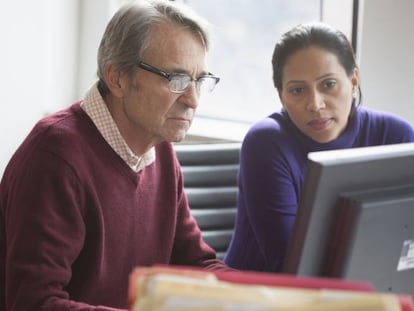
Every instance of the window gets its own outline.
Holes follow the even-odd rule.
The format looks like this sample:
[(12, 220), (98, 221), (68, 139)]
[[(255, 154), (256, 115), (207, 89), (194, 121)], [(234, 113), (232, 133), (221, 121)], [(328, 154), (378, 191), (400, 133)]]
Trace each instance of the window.
[[(191, 132), (195, 134), (208, 133), (213, 137), (220, 136), (227, 138), (241, 139), (247, 129), (252, 123), (281, 108), (277, 91), (273, 86), (271, 60), (275, 43), (285, 31), (300, 23), (318, 20), (323, 20), (329, 22), (349, 35), (351, 31), (352, 15), (352, 1), (318, 0), (225, 0), (186, 0), (185, 2), (207, 19), (212, 25), (212, 46), (208, 56), (209, 67), (211, 71), (220, 76), (221, 80), (212, 94), (202, 98)], [(225, 127), (227, 133), (223, 133)]]
[(258, 1), (242, 0), (208, 0), (188, 0), (187, 3), (193, 7), (213, 24), (212, 48), (208, 56), (209, 68), (221, 77), (221, 81), (212, 94), (204, 99), (198, 110), (199, 116), (252, 123), (255, 120), (262, 117), (278, 108), (279, 104), (277, 92), (273, 86), (272, 77), (271, 59), (274, 46), (281, 34), (298, 23), (314, 20), (320, 20), (320, 0), (262, 0)]
[[(321, 20), (331, 24), (345, 32), (350, 38), (352, 22), (352, 0), (224, 0), (174, 0), (188, 4), (192, 7), (212, 24), (212, 46), (207, 58), (210, 70), (222, 78), (212, 94), (205, 95), (202, 99), (192, 126), (189, 133), (196, 136), (241, 140), (252, 123), (281, 108), (277, 91), (273, 85), (272, 76), (271, 59), (275, 43), (285, 31), (300, 23), (317, 20)], [(107, 0), (113, 9), (132, 0)]]

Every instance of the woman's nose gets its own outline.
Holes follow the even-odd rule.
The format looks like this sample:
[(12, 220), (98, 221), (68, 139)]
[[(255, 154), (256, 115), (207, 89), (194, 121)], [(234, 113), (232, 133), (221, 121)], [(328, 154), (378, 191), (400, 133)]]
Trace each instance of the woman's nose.
[(320, 110), (321, 109), (325, 108), (325, 105), (324, 96), (317, 91), (313, 91), (315, 92), (311, 92), (310, 96), (309, 96), (307, 105), (307, 109), (312, 112), (316, 112)]

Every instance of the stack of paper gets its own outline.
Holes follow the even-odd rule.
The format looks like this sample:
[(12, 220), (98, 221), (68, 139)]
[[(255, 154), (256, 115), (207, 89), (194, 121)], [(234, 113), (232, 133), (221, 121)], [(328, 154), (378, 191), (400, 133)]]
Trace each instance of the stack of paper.
[(203, 271), (163, 268), (137, 268), (131, 276), (130, 285), (130, 311), (248, 311), (293, 311), (316, 310), (321, 311), (328, 310), (342, 311), (340, 310), (388, 311), (401, 310), (400, 301), (396, 295), (371, 292), (331, 289), (311, 289), (250, 284), (239, 284), (232, 282), (220, 280), (212, 273)]

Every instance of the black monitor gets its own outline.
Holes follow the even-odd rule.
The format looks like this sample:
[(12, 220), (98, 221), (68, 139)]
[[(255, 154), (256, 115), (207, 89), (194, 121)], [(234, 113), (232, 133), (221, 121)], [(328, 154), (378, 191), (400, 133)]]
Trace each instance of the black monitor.
[(308, 167), (299, 204), (297, 217), (294, 229), (289, 245), (284, 272), (304, 276), (321, 276), (357, 280), (370, 281), (376, 290), (414, 295), (414, 142), (404, 144), (388, 145), (316, 152), (308, 154)]

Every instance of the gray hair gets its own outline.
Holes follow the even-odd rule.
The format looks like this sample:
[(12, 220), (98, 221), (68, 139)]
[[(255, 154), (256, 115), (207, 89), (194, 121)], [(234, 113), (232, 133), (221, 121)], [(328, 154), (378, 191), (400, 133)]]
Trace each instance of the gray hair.
[(188, 7), (182, 4), (166, 0), (137, 0), (120, 8), (115, 14), (109, 22), (103, 35), (98, 51), (97, 65), (98, 65), (97, 75), (99, 79), (98, 87), (102, 95), (106, 95), (109, 91), (104, 80), (104, 69), (107, 64), (115, 65), (119, 70), (123, 70), (132, 73), (136, 63), (143, 55), (145, 51), (149, 48), (150, 37), (152, 29), (157, 25), (168, 22), (183, 26), (190, 30), (193, 33), (199, 36), (207, 52), (210, 44), (209, 41), (208, 22)]

